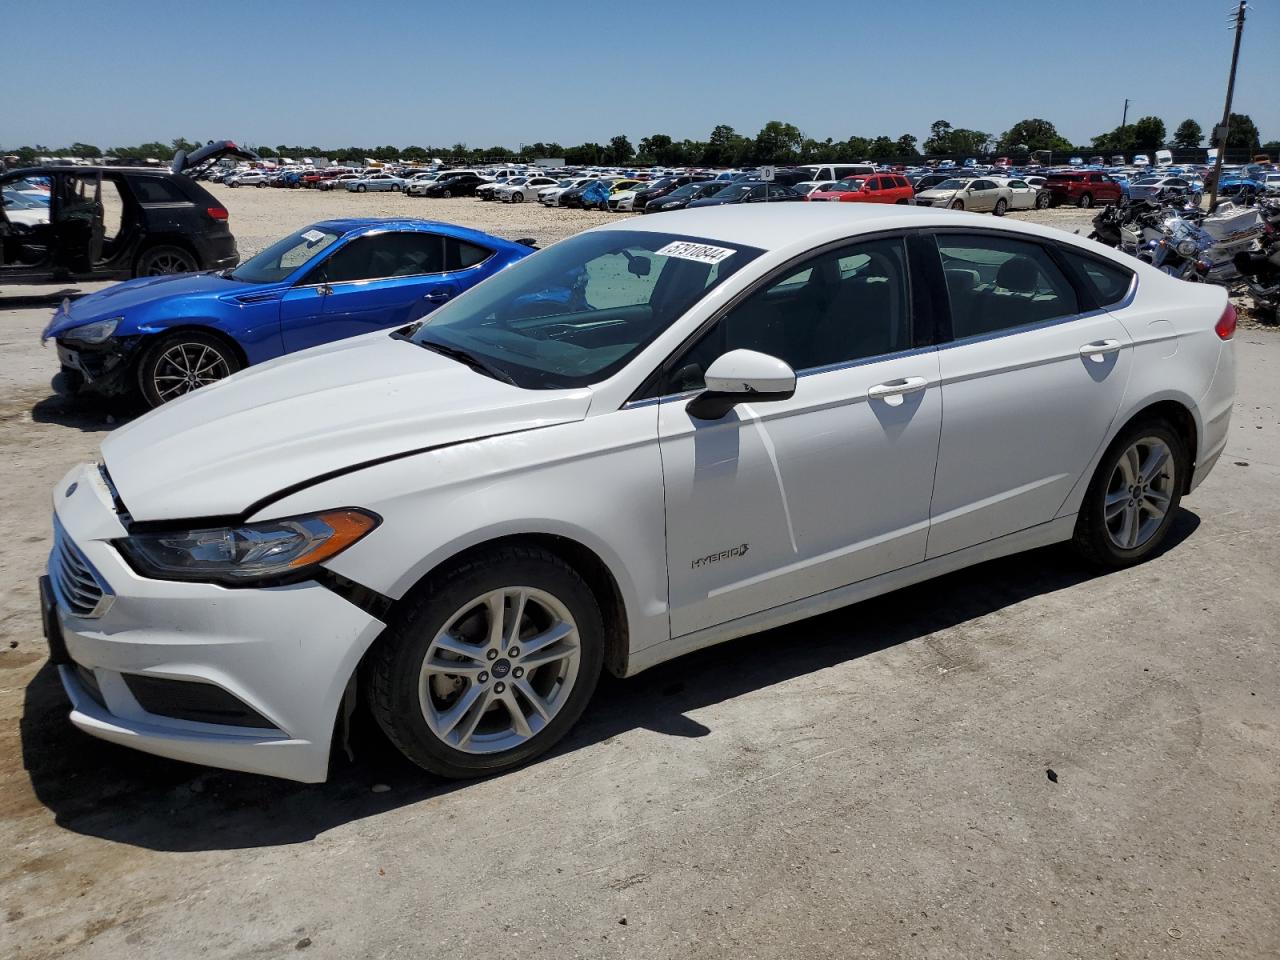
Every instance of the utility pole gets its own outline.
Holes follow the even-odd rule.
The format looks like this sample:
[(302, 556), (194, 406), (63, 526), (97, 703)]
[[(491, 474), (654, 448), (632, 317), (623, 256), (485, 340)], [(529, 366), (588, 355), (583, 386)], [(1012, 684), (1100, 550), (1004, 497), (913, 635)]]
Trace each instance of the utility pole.
[(1219, 185), (1228, 136), (1231, 109), (1240, 48), (1247, 4), (1245, 0), (1241, 0), (1233, 17), (1235, 29), (1235, 37), (1222, 123), (1215, 131), (1214, 141), (1218, 148), (1214, 168), (1208, 208), (1212, 211), (1216, 207)]
[(1122, 133), (1127, 123), (1127, 113), (1131, 100), (1127, 97), (1124, 101), (1124, 108), (1122, 118), (1122, 123), (1120, 129)]

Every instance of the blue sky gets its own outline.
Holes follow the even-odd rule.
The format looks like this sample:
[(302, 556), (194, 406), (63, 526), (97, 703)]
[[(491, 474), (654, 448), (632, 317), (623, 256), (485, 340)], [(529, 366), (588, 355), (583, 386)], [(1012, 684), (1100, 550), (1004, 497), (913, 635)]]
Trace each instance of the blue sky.
[[(1186, 0), (1120, 4), (1098, 0), (984, 5), (922, 0), (909, 4), (668, 3), (663, 0), (605, 9), (553, 3), (365, 2), (225, 0), (193, 5), (133, 0), (61, 0), (23, 8), (27, 42), (5, 42), (6, 95), (0, 98), (0, 144), (61, 146), (78, 139), (105, 147), (151, 140), (229, 138), (252, 144), (516, 146), (542, 139), (569, 145), (625, 133), (635, 142), (652, 132), (703, 139), (718, 122), (752, 136), (770, 118), (791, 122), (814, 138), (914, 134), (922, 139), (934, 119), (998, 134), (1025, 117), (1046, 117), (1077, 143), (1119, 124), (1125, 96), (1132, 100), (1129, 116), (1159, 115), (1171, 130), (1188, 115), (1207, 129), (1221, 113), (1231, 46), (1228, 0)], [(1265, 140), (1280, 138), (1280, 0), (1255, 0), (1247, 23), (1234, 109), (1252, 115)]]

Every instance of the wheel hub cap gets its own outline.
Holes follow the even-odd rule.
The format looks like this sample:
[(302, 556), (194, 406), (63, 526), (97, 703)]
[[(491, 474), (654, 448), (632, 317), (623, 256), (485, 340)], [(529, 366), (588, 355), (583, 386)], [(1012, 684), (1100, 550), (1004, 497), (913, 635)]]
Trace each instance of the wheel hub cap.
[(1176, 486), (1175, 462), (1169, 446), (1158, 437), (1145, 437), (1132, 444), (1120, 457), (1113, 471), (1104, 496), (1104, 519), (1109, 537), (1114, 545), (1125, 550), (1137, 549), (1151, 540), (1161, 527), (1168, 513)]

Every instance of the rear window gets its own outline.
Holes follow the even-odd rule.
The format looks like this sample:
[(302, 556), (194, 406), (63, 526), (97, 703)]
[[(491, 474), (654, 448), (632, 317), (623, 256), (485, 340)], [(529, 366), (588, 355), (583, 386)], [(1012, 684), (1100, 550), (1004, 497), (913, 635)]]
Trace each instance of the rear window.
[(129, 178), (132, 189), (139, 202), (144, 204), (153, 203), (185, 203), (190, 201), (177, 184), (168, 178), (146, 177)]
[(1093, 292), (1099, 305), (1106, 306), (1114, 304), (1125, 297), (1134, 278), (1132, 272), (1117, 264), (1087, 255), (1064, 245), (1059, 245), (1057, 249), (1076, 271), (1081, 275)]
[(446, 256), (446, 270), (450, 271), (464, 269), (480, 264), (489, 258), (493, 252), (487, 248), (454, 238), (446, 238), (445, 244)]

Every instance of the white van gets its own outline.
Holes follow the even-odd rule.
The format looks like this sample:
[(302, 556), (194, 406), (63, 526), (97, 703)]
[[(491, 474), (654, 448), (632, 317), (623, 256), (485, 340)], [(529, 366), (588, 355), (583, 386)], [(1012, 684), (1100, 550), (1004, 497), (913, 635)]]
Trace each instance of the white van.
[(1172, 166), (1173, 162), (1171, 151), (1164, 149), (1155, 151), (1155, 167), (1167, 167)]
[(814, 164), (798, 165), (795, 169), (806, 172), (806, 182), (836, 181), (851, 177), (870, 175), (876, 173), (876, 167), (869, 163), (830, 163), (826, 164)]

